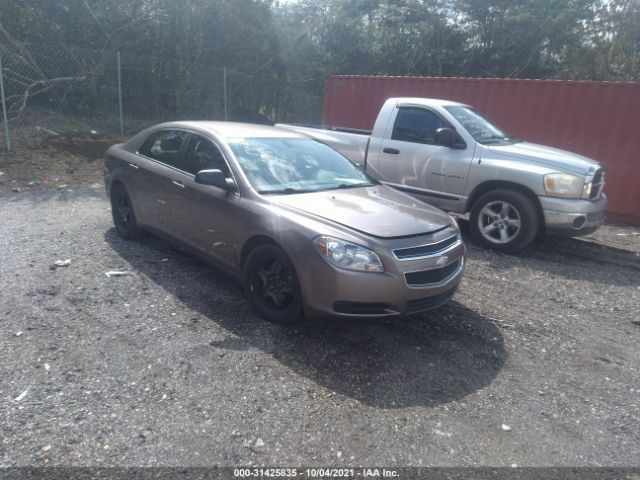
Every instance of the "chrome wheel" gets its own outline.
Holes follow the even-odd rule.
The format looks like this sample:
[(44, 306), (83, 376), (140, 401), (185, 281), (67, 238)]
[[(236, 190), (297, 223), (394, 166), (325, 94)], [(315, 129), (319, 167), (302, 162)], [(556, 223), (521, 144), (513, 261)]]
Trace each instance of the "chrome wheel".
[(506, 244), (514, 240), (519, 234), (521, 227), (521, 219), (520, 214), (516, 208), (511, 204), (505, 201), (492, 201), (484, 206), (480, 211), (478, 217), (478, 228), (482, 236), (491, 243), (498, 244)]

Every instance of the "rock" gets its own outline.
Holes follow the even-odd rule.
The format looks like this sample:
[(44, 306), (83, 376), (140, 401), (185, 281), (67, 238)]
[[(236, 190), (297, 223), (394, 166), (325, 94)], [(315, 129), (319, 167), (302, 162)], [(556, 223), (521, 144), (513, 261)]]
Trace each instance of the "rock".
[(113, 277), (117, 277), (130, 275), (133, 273), (129, 271), (109, 271), (104, 274), (109, 278)]
[(14, 402), (19, 402), (25, 398), (28, 392), (30, 387), (27, 387), (23, 392), (14, 399)]
[(501, 427), (502, 431), (508, 432), (512, 430), (513, 429), (509, 426), (505, 424), (501, 424), (503, 425)]

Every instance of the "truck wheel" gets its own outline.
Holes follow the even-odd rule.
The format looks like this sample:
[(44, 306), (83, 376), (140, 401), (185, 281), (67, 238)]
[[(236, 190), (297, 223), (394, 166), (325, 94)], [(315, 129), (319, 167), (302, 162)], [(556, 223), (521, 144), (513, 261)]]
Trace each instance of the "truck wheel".
[(261, 245), (251, 251), (245, 263), (243, 270), (243, 277), (246, 294), (250, 302), (258, 314), (270, 322), (282, 325), (289, 325), (300, 321), (303, 315), (302, 296), (294, 266), (282, 249), (273, 245)]
[(508, 189), (497, 189), (484, 194), (473, 204), (470, 214), (470, 229), (476, 241), (483, 246), (507, 253), (515, 253), (525, 248), (531, 243), (538, 233), (540, 224), (537, 208), (533, 201), (525, 195), (517, 191)]
[(124, 185), (118, 183), (111, 188), (111, 202), (113, 222), (120, 237), (129, 240), (145, 237), (146, 233), (138, 224), (130, 197)]

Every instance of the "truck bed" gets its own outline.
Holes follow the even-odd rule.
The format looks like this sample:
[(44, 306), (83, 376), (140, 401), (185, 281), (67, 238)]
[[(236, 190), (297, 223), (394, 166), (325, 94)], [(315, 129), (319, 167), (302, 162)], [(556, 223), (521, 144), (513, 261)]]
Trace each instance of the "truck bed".
[(286, 124), (276, 124), (277, 127), (289, 129), (308, 136), (328, 145), (337, 150), (359, 166), (364, 167), (366, 162), (367, 151), (370, 139), (370, 131), (335, 127), (322, 127), (318, 128)]

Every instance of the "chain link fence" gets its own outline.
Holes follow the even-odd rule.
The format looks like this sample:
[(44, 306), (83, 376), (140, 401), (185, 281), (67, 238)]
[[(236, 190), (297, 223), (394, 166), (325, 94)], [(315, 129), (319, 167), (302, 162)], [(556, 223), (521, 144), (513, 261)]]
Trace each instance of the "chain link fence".
[(10, 140), (18, 140), (34, 129), (50, 134), (134, 133), (147, 126), (163, 121), (186, 119), (197, 120), (225, 120), (263, 123), (282, 122), (319, 123), (322, 109), (321, 86), (322, 79), (293, 83), (282, 77), (248, 73), (211, 64), (175, 58), (129, 54), (125, 51), (106, 54), (97, 50), (46, 45), (28, 45), (25, 51), (11, 51), (0, 48), (1, 72), (4, 87), (2, 124), (0, 146), (7, 151)]

